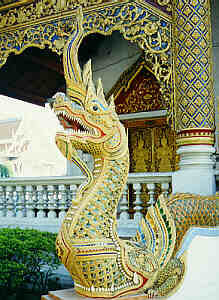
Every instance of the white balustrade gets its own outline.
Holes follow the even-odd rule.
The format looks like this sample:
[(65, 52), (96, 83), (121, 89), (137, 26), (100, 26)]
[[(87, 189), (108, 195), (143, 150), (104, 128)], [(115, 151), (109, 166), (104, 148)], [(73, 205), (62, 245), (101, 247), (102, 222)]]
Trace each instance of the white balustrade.
[(24, 217), (25, 215), (25, 209), (24, 194), (24, 190), (23, 186), (21, 186), (19, 185), (15, 187), (16, 194), (15, 199), (16, 199), (15, 201), (15, 205), (16, 217)]
[(36, 192), (33, 186), (32, 185), (28, 185), (26, 186), (25, 203), (26, 212), (25, 216), (28, 217), (33, 218), (35, 217), (36, 203)]
[(155, 191), (156, 185), (153, 183), (148, 183), (147, 185), (149, 197), (149, 202), (147, 202), (151, 205), (154, 205), (155, 203)]
[(128, 185), (126, 184), (120, 201), (119, 208), (119, 219), (125, 222), (130, 219), (130, 216), (128, 212)]
[(0, 186), (0, 218), (3, 217), (7, 216), (6, 215), (6, 201), (5, 192), (5, 188), (4, 186)]
[[(133, 236), (135, 233), (139, 222), (142, 216), (142, 212), (147, 207), (156, 203), (157, 198), (160, 193), (164, 193), (165, 196), (167, 196), (171, 190), (172, 184), (172, 173), (168, 172), (164, 172), (162, 173), (129, 173), (127, 182), (128, 190), (124, 190), (123, 195), (121, 198), (120, 205), (123, 204), (122, 207), (123, 211), (130, 212), (130, 207), (133, 212), (125, 221), (121, 218), (121, 213), (118, 222), (118, 227), (119, 235), (126, 237)], [(129, 201), (124, 202), (123, 197), (125, 197), (125, 199), (129, 198)], [(129, 197), (126, 197), (128, 193)]]
[(7, 213), (7, 217), (14, 217), (15, 215), (15, 207), (14, 190), (14, 186), (6, 186), (6, 199), (7, 211), (6, 209)]
[(47, 206), (48, 211), (47, 216), (50, 218), (56, 218), (57, 216), (56, 210), (58, 209), (58, 205), (57, 196), (56, 192), (55, 187), (54, 185), (49, 185), (47, 188), (47, 199), (48, 197)]
[(46, 213), (45, 208), (46, 208), (45, 201), (45, 196), (44, 187), (43, 185), (39, 185), (38, 187), (38, 184), (36, 188), (37, 190), (37, 206), (36, 206), (38, 210), (37, 215), (37, 217), (43, 218), (46, 217)]
[(139, 222), (141, 220), (142, 214), (141, 212), (142, 208), (141, 195), (141, 184), (139, 183), (134, 183), (133, 186), (133, 188), (135, 196), (135, 200), (134, 205), (135, 203), (135, 209), (134, 220), (135, 222)]
[(63, 219), (65, 215), (67, 207), (68, 207), (68, 200), (69, 190), (68, 190), (66, 185), (62, 184), (58, 186), (58, 204), (59, 212), (58, 217), (61, 219)]
[[(75, 199), (77, 191), (80, 185), (85, 182), (85, 177), (81, 176), (68, 176), (64, 177), (10, 178), (4, 178), (0, 180), (0, 226), (20, 226), (37, 228), (42, 230), (57, 231), (72, 200)], [(155, 204), (158, 194), (162, 192), (167, 197), (171, 189), (172, 173), (130, 173), (121, 198), (118, 211), (118, 224), (119, 232), (124, 236), (134, 233), (138, 223), (142, 216), (142, 212), (147, 207)]]
[(161, 190), (164, 196), (167, 197), (168, 196), (170, 187), (169, 183), (165, 182), (164, 182), (162, 183), (161, 184)]

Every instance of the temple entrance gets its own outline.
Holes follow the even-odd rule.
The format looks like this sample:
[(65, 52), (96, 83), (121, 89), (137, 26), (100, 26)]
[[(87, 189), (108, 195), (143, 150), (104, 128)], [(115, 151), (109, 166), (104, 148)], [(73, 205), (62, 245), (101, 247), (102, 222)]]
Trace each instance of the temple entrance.
[(176, 155), (176, 150), (175, 135), (173, 131), (168, 127), (166, 123), (166, 119), (159, 118), (155, 120), (144, 120), (144, 126), (139, 124), (130, 124), (130, 127), (128, 129), (129, 145), (130, 155), (130, 172), (169, 172), (177, 170), (178, 157)]
[(123, 73), (115, 85), (110, 91), (107, 96), (114, 94), (115, 98), (115, 103), (117, 112), (120, 116), (123, 123), (127, 129), (128, 139), (129, 137), (130, 163), (130, 172), (171, 172), (177, 170), (178, 158), (176, 154), (176, 141), (175, 132), (168, 126), (166, 116), (165, 105), (162, 99), (160, 91), (160, 86), (156, 78), (146, 67), (143, 55), (130, 68)]
[[(115, 100), (116, 110), (127, 131), (130, 155), (130, 173), (140, 173), (171, 172), (176, 170), (178, 165), (178, 156), (176, 153), (176, 137), (175, 133), (168, 124), (167, 117), (166, 106), (162, 98), (160, 85), (153, 73), (149, 70), (145, 64), (144, 55), (142, 55), (134, 64), (123, 73), (108, 94), (108, 98), (112, 94), (114, 94)], [(142, 184), (140, 196), (141, 205), (141, 209), (144, 215), (150, 203), (150, 195), (147, 184)], [(128, 208), (131, 218), (134, 217), (135, 212), (136, 192), (133, 187), (133, 185), (129, 185), (127, 195)], [(156, 184), (154, 193), (156, 199), (162, 190), (160, 184)]]

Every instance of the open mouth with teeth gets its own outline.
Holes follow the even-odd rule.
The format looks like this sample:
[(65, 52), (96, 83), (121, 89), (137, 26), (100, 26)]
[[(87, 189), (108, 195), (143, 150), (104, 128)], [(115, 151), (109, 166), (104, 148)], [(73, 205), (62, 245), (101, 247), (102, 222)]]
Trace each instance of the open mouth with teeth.
[(60, 133), (62, 133), (79, 137), (90, 137), (97, 138), (102, 137), (105, 135), (101, 129), (93, 125), (86, 121), (83, 115), (78, 113), (69, 113), (64, 109), (60, 109), (55, 111), (56, 114), (60, 122), (63, 127), (63, 131)]

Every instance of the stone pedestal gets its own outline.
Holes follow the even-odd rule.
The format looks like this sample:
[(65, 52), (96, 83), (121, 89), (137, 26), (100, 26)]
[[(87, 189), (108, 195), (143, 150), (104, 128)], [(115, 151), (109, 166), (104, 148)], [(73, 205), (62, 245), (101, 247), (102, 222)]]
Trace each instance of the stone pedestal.
[[(66, 290), (52, 291), (47, 294), (49, 295), (43, 295), (41, 298), (41, 300), (81, 300), (92, 299), (92, 298), (89, 298), (81, 296), (75, 293), (74, 289), (64, 289)], [(130, 295), (122, 297), (115, 298), (113, 299), (126, 300), (130, 299), (133, 300), (145, 300), (147, 299), (146, 295), (142, 294), (143, 295)], [(97, 299), (98, 298), (94, 298), (93, 299)], [(103, 297), (102, 299), (104, 299)]]

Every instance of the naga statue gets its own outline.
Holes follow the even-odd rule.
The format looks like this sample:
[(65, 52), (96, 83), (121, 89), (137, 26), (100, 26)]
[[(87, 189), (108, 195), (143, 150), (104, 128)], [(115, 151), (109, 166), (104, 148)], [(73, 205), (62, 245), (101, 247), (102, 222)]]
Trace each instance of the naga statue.
[[(128, 144), (125, 130), (116, 113), (113, 97), (106, 101), (100, 79), (95, 87), (92, 79), (91, 62), (86, 63), (82, 72), (78, 62), (78, 49), (83, 37), (82, 18), (82, 12), (78, 12), (76, 27), (66, 46), (64, 52), (64, 71), (66, 82), (66, 94), (59, 93), (55, 95), (51, 104), (57, 116), (63, 127), (63, 131), (56, 133), (56, 143), (62, 154), (69, 160), (77, 164), (87, 177), (87, 181), (79, 189), (76, 196), (67, 212), (57, 237), (57, 252), (60, 259), (73, 278), (75, 290), (78, 294), (88, 297), (99, 297), (110, 298), (130, 294), (145, 293), (146, 298), (166, 296), (173, 292), (181, 284), (185, 270), (185, 263), (182, 249), (186, 234), (192, 227), (214, 227), (219, 224), (218, 201), (215, 197), (211, 199), (187, 194), (179, 194), (173, 195), (166, 199), (161, 195), (154, 206), (150, 207), (139, 225), (135, 238), (128, 240), (120, 239), (117, 233), (117, 206), (127, 180), (129, 165), (129, 157)], [(92, 155), (95, 167), (91, 171), (80, 158), (77, 150), (81, 150)]]

